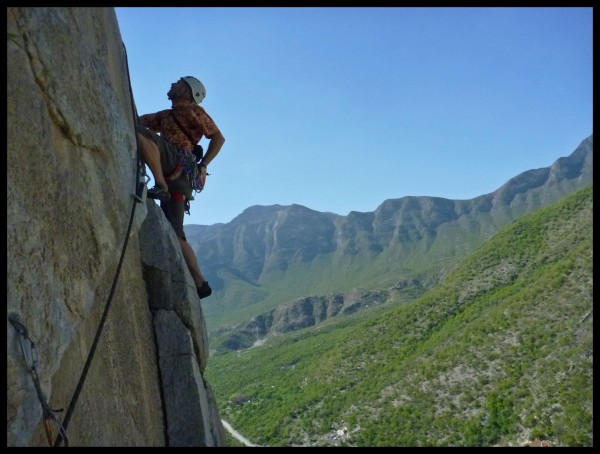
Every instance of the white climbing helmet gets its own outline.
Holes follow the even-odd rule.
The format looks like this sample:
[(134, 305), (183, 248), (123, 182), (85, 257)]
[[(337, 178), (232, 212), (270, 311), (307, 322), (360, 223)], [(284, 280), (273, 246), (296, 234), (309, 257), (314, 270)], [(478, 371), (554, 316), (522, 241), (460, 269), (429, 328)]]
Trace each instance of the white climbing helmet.
[(187, 76), (180, 78), (185, 81), (192, 90), (192, 94), (196, 102), (200, 104), (206, 95), (206, 91), (204, 86), (199, 80), (191, 76)]

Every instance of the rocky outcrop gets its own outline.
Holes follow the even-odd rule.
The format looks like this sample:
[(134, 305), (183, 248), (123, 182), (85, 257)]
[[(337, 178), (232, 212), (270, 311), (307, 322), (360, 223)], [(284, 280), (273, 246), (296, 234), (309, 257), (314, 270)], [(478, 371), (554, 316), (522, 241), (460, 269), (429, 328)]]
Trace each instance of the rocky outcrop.
[(163, 409), (167, 442), (167, 446), (223, 446), (225, 442), (224, 431), (217, 408), (216, 399), (210, 385), (202, 377), (208, 361), (208, 346), (207, 331), (203, 314), (192, 278), (186, 267), (175, 233), (159, 208), (152, 200), (146, 200), (148, 214), (140, 231), (140, 243), (141, 259), (148, 297), (147, 301), (152, 314), (158, 359), (158, 368), (164, 405)]
[[(203, 377), (207, 359), (206, 329), (202, 309), (174, 233), (154, 201), (138, 202), (133, 196), (136, 185), (137, 159), (133, 114), (126, 56), (113, 8), (7, 8), (7, 438), (7, 446), (44, 446), (48, 444), (42, 409), (44, 398), (51, 409), (73, 409), (67, 428), (69, 446), (225, 446), (225, 439), (213, 392)], [(27, 329), (26, 336), (20, 336), (8, 318), (17, 315)], [(94, 352), (84, 382), (79, 381), (90, 353)], [(51, 440), (56, 436), (56, 424), (51, 424)], [(65, 411), (55, 414), (61, 421)]]
[(389, 291), (365, 291), (355, 289), (346, 293), (336, 293), (320, 295), (314, 295), (282, 304), (267, 312), (251, 318), (249, 321), (220, 329), (214, 333), (215, 342), (220, 346), (214, 351), (238, 350), (250, 347), (255, 344), (259, 344), (267, 338), (276, 335), (290, 332), (317, 325), (334, 317), (348, 315), (362, 309), (379, 305), (385, 303), (389, 297)]

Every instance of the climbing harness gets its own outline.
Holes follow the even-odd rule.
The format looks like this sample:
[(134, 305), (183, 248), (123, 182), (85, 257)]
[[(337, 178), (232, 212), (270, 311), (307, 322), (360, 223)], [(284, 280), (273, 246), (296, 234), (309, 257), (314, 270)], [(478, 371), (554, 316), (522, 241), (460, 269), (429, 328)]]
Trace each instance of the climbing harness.
[[(177, 173), (182, 168), (195, 193), (199, 193), (203, 190), (207, 173), (203, 173), (201, 169), (202, 165), (201, 161), (203, 157), (203, 149), (201, 145), (197, 144), (194, 139), (183, 126), (173, 111), (171, 111), (171, 116), (179, 128), (186, 136), (194, 148), (192, 152), (190, 152), (177, 148), (177, 151), (180, 158), (176, 171), (174, 171), (172, 175), (178, 175), (172, 179), (178, 178), (181, 172)], [(186, 213), (189, 213), (189, 199), (186, 208)]]
[[(19, 339), (25, 363), (31, 375), (38, 397), (40, 401), (43, 413), (46, 436), (49, 446), (53, 446), (53, 424), (60, 435), (65, 441), (65, 446), (68, 447), (68, 438), (65, 428), (56, 415), (56, 413), (64, 411), (61, 409), (51, 409), (41, 388), (37, 371), (38, 357), (34, 341), (30, 338), (26, 328), (17, 314), (11, 313), (9, 316), (9, 320), (19, 335)], [(30, 348), (25, 348), (27, 343)]]

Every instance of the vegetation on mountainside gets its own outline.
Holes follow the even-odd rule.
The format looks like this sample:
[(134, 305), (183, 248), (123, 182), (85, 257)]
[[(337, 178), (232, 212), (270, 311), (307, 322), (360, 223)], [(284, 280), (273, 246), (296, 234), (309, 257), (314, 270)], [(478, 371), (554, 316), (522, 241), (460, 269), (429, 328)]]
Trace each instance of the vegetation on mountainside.
[(551, 440), (557, 446), (593, 446), (593, 351), (592, 310), (593, 272), (592, 185), (514, 222), (472, 254), (439, 285), (418, 300), (391, 308), (378, 307), (285, 336), (275, 337), (259, 347), (209, 358), (206, 375), (216, 394), (222, 416), (254, 443), (271, 446), (479, 446), (514, 445), (538, 437)]

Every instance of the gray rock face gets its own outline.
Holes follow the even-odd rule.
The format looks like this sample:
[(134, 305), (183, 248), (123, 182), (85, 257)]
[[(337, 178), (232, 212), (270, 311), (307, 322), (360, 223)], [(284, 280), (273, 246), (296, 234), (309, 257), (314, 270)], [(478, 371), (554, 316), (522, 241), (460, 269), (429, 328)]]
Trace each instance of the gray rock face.
[[(206, 366), (206, 331), (200, 304), (173, 232), (155, 202), (137, 203), (132, 196), (136, 184), (137, 155), (125, 52), (113, 8), (7, 8), (7, 442), (7, 446), (44, 446), (48, 444), (42, 416), (42, 404), (21, 346), (22, 340), (8, 318), (9, 314), (17, 314), (27, 329), (28, 338), (35, 343), (40, 390), (51, 408), (69, 408), (109, 299), (110, 308), (86, 377), (67, 428), (69, 446), (224, 446), (224, 434), (212, 392), (201, 376)], [(188, 339), (191, 351), (187, 366), (165, 371), (159, 346), (175, 336)], [(163, 389), (165, 373), (177, 378), (171, 394), (176, 397), (193, 383), (198, 392), (187, 400), (189, 419), (173, 419), (166, 410), (173, 404)], [(174, 330), (161, 337), (163, 317), (169, 319)], [(126, 243), (121, 268), (119, 261)]]

